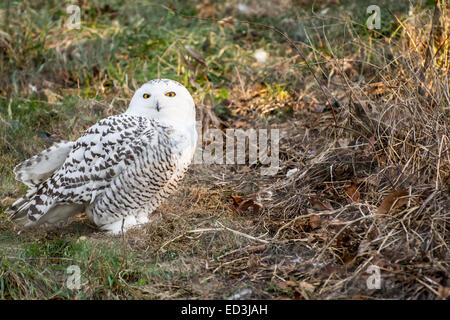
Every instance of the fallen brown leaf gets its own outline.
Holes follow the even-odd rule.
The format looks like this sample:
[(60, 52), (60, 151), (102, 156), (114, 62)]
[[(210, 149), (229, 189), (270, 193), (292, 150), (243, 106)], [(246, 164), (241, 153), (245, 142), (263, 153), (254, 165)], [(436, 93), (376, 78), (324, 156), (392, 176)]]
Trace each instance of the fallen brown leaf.
[(286, 280), (288, 281), (283, 281), (278, 283), (277, 286), (278, 287), (282, 289), (295, 288), (297, 286), (297, 282), (296, 282), (293, 280)]
[(369, 94), (378, 96), (384, 94), (387, 90), (385, 83), (381, 82), (376, 82), (378, 83), (373, 83), (369, 84)]
[(198, 4), (200, 5), (196, 5), (196, 7), (198, 11), (198, 16), (202, 18), (209, 18), (214, 16), (216, 11), (216, 9), (214, 6), (210, 5)]
[(233, 22), (233, 16), (228, 16), (218, 21), (218, 24), (226, 28), (230, 28), (230, 29), (234, 30), (234, 26), (232, 22)]
[(444, 299), (444, 300), (450, 297), (450, 288), (440, 285), (438, 291), (439, 298)]
[(291, 278), (290, 280), (284, 281), (278, 283), (277, 286), (278, 287), (282, 289), (289, 289), (287, 288), (293, 289), (300, 288), (304, 290), (312, 292), (314, 291), (316, 287), (313, 285), (305, 281), (296, 281)]
[(239, 196), (235, 195), (231, 195), (231, 199), (232, 198), (234, 203), (233, 204), (234, 206), (239, 207), (239, 205), (243, 200), (243, 198)]
[(267, 245), (263, 244), (261, 245), (250, 247), (247, 249), (247, 252), (252, 253), (262, 252), (266, 249)]
[(322, 223), (322, 217), (318, 216), (311, 216), (309, 220), (309, 224), (312, 230), (316, 229), (320, 227)]
[(347, 199), (349, 203), (354, 202), (359, 202), (360, 200), (360, 192), (358, 191), (358, 187), (356, 184), (352, 184), (348, 187), (347, 187), (344, 189), (346, 194), (349, 198), (350, 199)]
[(261, 204), (252, 199), (247, 199), (249, 200), (245, 200), (240, 204), (239, 209), (242, 211), (246, 211), (250, 208), (253, 208), (253, 213), (257, 215), (262, 207), (262, 205)]
[(381, 204), (377, 209), (377, 213), (381, 214), (385, 214), (394, 210), (395, 209), (400, 207), (404, 205), (408, 202), (408, 198), (404, 198), (410, 194), (407, 190), (397, 190), (390, 193), (390, 194), (385, 197)]
[(233, 200), (233, 208), (239, 212), (239, 213), (243, 213), (247, 211), (251, 207), (253, 211), (253, 214), (258, 214), (262, 208), (262, 205), (258, 202), (252, 199), (243, 199), (242, 197), (235, 195), (230, 195)]
[(315, 286), (305, 281), (300, 281), (298, 284), (300, 288), (301, 288), (308, 291), (313, 292), (315, 290)]
[(235, 127), (238, 128), (245, 128), (243, 127), (247, 126), (247, 122), (243, 121), (236, 121), (234, 124)]
[(251, 172), (251, 170), (248, 166), (244, 166), (237, 172), (242, 173), (246, 173)]
[(208, 67), (206, 62), (204, 58), (202, 57), (200, 53), (195, 50), (191, 47), (187, 45), (183, 48), (185, 48), (189, 56), (191, 57), (198, 62), (206, 67)]
[(54, 92), (49, 89), (43, 89), (42, 91), (45, 96), (46, 97), (48, 102), (53, 103), (57, 102), (58, 100), (63, 98), (63, 97)]
[(309, 200), (314, 210), (320, 211), (329, 210), (333, 210), (333, 209), (330, 204), (326, 201), (321, 201), (315, 198), (314, 198), (309, 199)]

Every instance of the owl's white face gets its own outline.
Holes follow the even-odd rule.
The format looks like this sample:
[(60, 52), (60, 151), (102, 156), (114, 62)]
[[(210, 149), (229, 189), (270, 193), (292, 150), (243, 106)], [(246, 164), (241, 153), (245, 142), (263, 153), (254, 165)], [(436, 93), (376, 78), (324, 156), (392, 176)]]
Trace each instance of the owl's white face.
[(125, 113), (139, 116), (143, 116), (172, 123), (178, 125), (182, 124), (188, 126), (195, 125), (195, 105), (192, 97), (186, 88), (178, 82), (168, 79), (154, 79), (140, 87), (135, 93), (130, 103), (129, 107)]

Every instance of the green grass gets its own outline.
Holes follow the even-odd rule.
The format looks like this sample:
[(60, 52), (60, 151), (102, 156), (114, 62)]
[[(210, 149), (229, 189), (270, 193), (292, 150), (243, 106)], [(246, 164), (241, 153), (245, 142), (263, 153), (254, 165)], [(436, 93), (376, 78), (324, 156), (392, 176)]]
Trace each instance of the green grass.
[[(173, 273), (169, 270), (164, 270), (154, 261), (146, 261), (138, 258), (119, 244), (100, 244), (88, 239), (80, 240), (71, 237), (65, 238), (55, 238), (25, 241), (19, 237), (10, 235), (2, 235), (2, 248), (0, 252), (0, 299), (16, 299), (69, 298), (73, 299), (100, 298), (152, 298), (152, 296), (136, 295), (136, 290), (152, 281), (152, 277), (163, 281), (170, 281)], [(76, 266), (80, 268), (81, 274), (81, 289), (69, 289), (67, 281), (72, 273), (67, 271), (70, 266)]]

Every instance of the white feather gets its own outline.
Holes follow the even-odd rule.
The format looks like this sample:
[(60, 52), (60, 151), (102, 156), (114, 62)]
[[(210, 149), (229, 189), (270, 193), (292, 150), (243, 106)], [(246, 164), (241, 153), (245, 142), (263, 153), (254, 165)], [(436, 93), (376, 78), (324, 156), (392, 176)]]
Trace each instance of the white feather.
[(72, 150), (73, 142), (69, 141), (64, 141), (53, 146), (47, 149), (27, 160), (21, 163), (14, 168), (14, 172), (16, 175), (16, 180), (20, 181), (32, 188), (46, 179), (51, 176), (53, 172), (60, 168), (66, 159), (71, 150)]

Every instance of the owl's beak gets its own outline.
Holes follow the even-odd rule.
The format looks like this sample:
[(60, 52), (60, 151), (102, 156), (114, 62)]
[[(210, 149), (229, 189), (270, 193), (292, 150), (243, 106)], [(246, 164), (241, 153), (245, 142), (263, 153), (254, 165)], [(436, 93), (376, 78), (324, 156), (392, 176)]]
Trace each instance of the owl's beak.
[(160, 109), (159, 103), (157, 100), (156, 102), (156, 109), (159, 113)]

